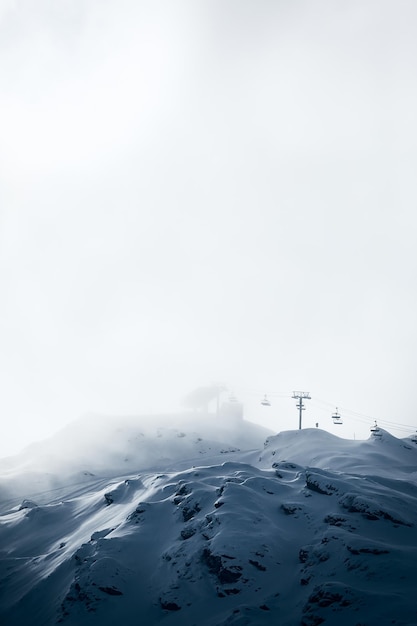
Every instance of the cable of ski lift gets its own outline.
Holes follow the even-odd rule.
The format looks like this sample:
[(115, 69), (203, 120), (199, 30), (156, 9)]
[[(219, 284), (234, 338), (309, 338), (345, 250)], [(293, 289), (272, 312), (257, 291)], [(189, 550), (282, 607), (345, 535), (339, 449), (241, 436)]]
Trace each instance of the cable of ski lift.
[[(349, 414), (349, 421), (355, 421), (364, 424), (369, 424), (370, 419), (375, 421), (375, 417), (349, 409), (342, 407), (343, 412)], [(380, 423), (388, 428), (393, 429), (405, 433), (410, 433), (410, 430), (414, 430), (414, 426), (407, 424), (398, 423), (383, 419), (379, 419)], [(315, 403), (323, 405), (331, 406), (331, 403), (324, 401), (325, 400), (315, 398)]]
[[(262, 396), (261, 405), (266, 406), (271, 406), (270, 397), (277, 398), (286, 398), (290, 399), (292, 397), (290, 392), (268, 391), (268, 394), (263, 394), (258, 390), (251, 389), (249, 390), (242, 390), (242, 394), (253, 396)], [(343, 407), (341, 409), (345, 415), (349, 415), (349, 422), (357, 422), (369, 425), (370, 419), (376, 422), (375, 417)], [(407, 424), (401, 424), (387, 420), (379, 419), (380, 423), (388, 428), (396, 430), (404, 433), (410, 435), (410, 430), (414, 431), (414, 426)], [(315, 397), (312, 404), (330, 407), (335, 405), (322, 399)], [(343, 424), (343, 420), (336, 407), (336, 413), (332, 415), (332, 420), (335, 425), (339, 425)], [(229, 402), (237, 402), (236, 398), (232, 393), (229, 398)], [(380, 429), (374, 427), (373, 433), (377, 432), (376, 436), (381, 435)], [(414, 435), (413, 441), (417, 442), (417, 435)]]

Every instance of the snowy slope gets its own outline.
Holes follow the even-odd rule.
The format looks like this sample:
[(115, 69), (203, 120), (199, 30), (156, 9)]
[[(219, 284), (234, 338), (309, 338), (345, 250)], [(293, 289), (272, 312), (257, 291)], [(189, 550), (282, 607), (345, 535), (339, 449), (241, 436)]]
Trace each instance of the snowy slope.
[(193, 459), (199, 464), (207, 456), (260, 447), (271, 432), (265, 428), (240, 419), (201, 413), (184, 413), (186, 414), (123, 418), (110, 418), (94, 416), (76, 421), (48, 440), (31, 446), (15, 457), (0, 459), (0, 512), (4, 500), (9, 503), (37, 493), (42, 500), (46, 492), (54, 492), (70, 484), (87, 483), (94, 477), (112, 477), (145, 469), (167, 467), (171, 464), (177, 468), (184, 459), (186, 468)]
[[(132, 439), (132, 425), (123, 427), (119, 439), (103, 434), (89, 465), (80, 447), (69, 465), (63, 453), (63, 471), (57, 491), (27, 496), (27, 501), (11, 502), (10, 486), (24, 484), (24, 476), (32, 476), (36, 458), (8, 460), (5, 496), (0, 517), (0, 619), (2, 624), (85, 626), (180, 624), (201, 626), (276, 624), (281, 626), (331, 624), (340, 626), (417, 624), (417, 607), (413, 596), (417, 572), (417, 445), (410, 439), (398, 440), (382, 430), (382, 436), (359, 442), (343, 440), (318, 429), (284, 432), (273, 437), (249, 423), (213, 424), (212, 417), (189, 429), (167, 428)], [(129, 460), (124, 476), (120, 472), (122, 445)], [(57, 439), (38, 451), (44, 463)], [(85, 472), (77, 484), (65, 483)], [(108, 451), (108, 473), (99, 473), (105, 466)]]

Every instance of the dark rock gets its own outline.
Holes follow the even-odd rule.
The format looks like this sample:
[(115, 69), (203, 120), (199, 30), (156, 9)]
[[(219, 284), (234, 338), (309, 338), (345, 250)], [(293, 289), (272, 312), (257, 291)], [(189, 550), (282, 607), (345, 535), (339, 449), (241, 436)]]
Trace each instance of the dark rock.
[(194, 528), (188, 528), (181, 531), (181, 538), (184, 540), (191, 538), (196, 533), (196, 529)]
[(341, 516), (329, 514), (324, 518), (324, 522), (330, 525), (336, 526), (339, 527), (345, 523), (347, 519)]
[(38, 508), (38, 506), (35, 502), (28, 499), (24, 499), (19, 508), (19, 511), (26, 509), (34, 509)]
[(291, 515), (295, 514), (297, 510), (300, 510), (300, 507), (293, 505), (282, 503), (281, 505), (281, 509), (283, 510), (286, 515)]
[(351, 604), (350, 600), (344, 597), (341, 593), (323, 589), (317, 589), (309, 596), (308, 600), (309, 604), (316, 604), (320, 607), (327, 607), (333, 604), (337, 604), (342, 607), (346, 607)]
[(367, 554), (379, 555), (384, 554), (388, 554), (389, 550), (385, 549), (373, 548), (360, 548), (358, 549), (350, 547), (352, 546), (347, 546), (348, 551), (352, 554), (354, 555)]
[(178, 496), (185, 496), (189, 494), (190, 493), (190, 489), (188, 485), (184, 483), (178, 485), (175, 495)]
[(112, 496), (113, 495), (109, 493), (105, 493), (104, 496), (105, 499), (107, 504), (108, 505), (112, 504), (114, 501)]
[(181, 610), (181, 607), (175, 602), (168, 601), (164, 601), (160, 598), (160, 604), (162, 609), (169, 611), (176, 611)]
[(266, 567), (262, 565), (262, 564), (257, 561), (249, 559), (249, 563), (255, 567), (260, 571), (266, 571)]
[(327, 495), (333, 495), (334, 492), (337, 491), (333, 485), (329, 484), (324, 485), (320, 484), (315, 480), (311, 474), (306, 474), (306, 485), (307, 489), (320, 494)]
[(225, 567), (220, 556), (212, 554), (208, 548), (204, 548), (202, 556), (202, 560), (207, 566), (210, 572), (216, 576), (221, 584), (228, 584), (233, 583), (240, 579), (242, 575), (240, 566), (232, 566), (228, 568)]
[(225, 554), (222, 554), (221, 557), (229, 560), (235, 560), (235, 557)]
[(114, 587), (103, 587), (99, 586), (98, 588), (103, 592), (109, 595), (118, 596), (123, 595), (123, 593), (121, 591)]
[(184, 523), (192, 519), (195, 515), (196, 514), (201, 511), (201, 509), (198, 503), (195, 503), (194, 506), (184, 506), (182, 510), (183, 519)]
[(130, 514), (128, 515), (127, 520), (128, 521), (134, 521), (136, 524), (140, 522), (142, 514), (146, 512), (146, 509), (142, 507), (144, 506), (140, 504), (139, 504), (135, 510)]
[(298, 555), (300, 563), (306, 563), (307, 560), (309, 555), (308, 551), (304, 549), (300, 549)]

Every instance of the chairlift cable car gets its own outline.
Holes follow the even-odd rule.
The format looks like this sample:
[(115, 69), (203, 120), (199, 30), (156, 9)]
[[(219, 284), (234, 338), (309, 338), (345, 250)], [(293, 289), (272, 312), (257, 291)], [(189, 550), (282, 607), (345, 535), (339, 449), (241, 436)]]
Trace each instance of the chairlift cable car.
[(267, 397), (267, 396), (265, 393), (263, 400), (261, 401), (261, 405), (266, 406), (271, 406), (271, 404)]
[(375, 419), (375, 424), (370, 429), (372, 435), (375, 436), (382, 436), (380, 429), (377, 424), (377, 422)]
[(344, 424), (340, 414), (339, 413), (337, 407), (335, 413), (332, 414), (333, 424), (338, 425)]

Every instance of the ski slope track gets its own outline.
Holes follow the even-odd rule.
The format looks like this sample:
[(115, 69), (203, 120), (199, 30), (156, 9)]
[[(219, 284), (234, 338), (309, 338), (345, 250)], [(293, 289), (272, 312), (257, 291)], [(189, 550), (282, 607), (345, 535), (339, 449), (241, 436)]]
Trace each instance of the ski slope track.
[[(243, 420), (227, 423), (212, 416), (199, 416), (174, 428), (168, 424), (145, 430), (133, 420), (91, 421), (90, 430), (94, 440), (80, 441), (79, 424), (18, 456), (0, 461), (0, 623), (9, 626), (113, 626), (120, 623), (124, 626), (219, 626), (268, 625), (409, 626), (417, 624), (417, 603), (414, 595), (417, 577), (417, 445), (411, 438), (397, 439), (385, 431), (364, 441), (344, 440), (318, 428), (274, 434)], [(175, 415), (170, 423), (179, 423)]]

